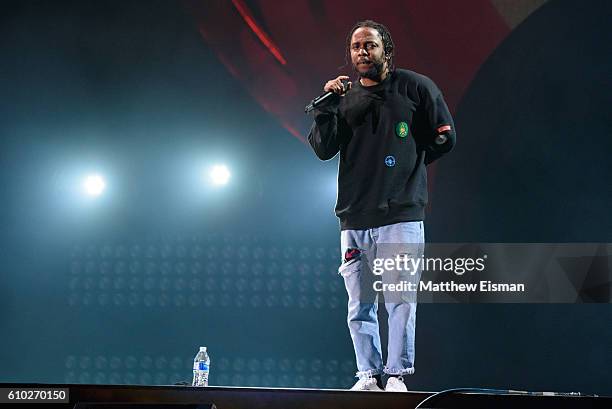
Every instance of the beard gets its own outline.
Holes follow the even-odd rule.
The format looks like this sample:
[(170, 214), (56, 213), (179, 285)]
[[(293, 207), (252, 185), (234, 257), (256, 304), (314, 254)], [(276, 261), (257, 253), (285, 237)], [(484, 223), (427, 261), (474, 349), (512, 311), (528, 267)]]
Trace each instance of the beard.
[(384, 60), (380, 61), (375, 61), (373, 60), (370, 66), (367, 71), (363, 72), (359, 71), (356, 65), (353, 66), (354, 69), (361, 77), (370, 79), (377, 82), (381, 82), (382, 75), (384, 66)]

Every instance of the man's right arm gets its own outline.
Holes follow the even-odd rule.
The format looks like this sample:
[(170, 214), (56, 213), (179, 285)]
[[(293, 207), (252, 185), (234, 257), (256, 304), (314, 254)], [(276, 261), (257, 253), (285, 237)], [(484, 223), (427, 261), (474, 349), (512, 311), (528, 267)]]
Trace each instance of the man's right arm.
[(342, 95), (352, 86), (349, 81), (346, 87), (342, 81), (347, 81), (350, 77), (342, 75), (334, 79), (328, 81), (324, 86), (324, 91), (336, 93), (330, 99), (314, 110), (314, 121), (308, 136), (308, 140), (316, 154), (321, 160), (328, 160), (334, 157), (339, 151), (342, 144), (346, 142), (349, 137), (350, 130), (344, 119), (339, 114), (339, 106)]
[(346, 139), (346, 126), (338, 114), (338, 107), (340, 96), (334, 96), (330, 102), (324, 107), (314, 110), (314, 121), (308, 135), (308, 140), (317, 156), (322, 160), (328, 160), (334, 157), (340, 151), (340, 146)]

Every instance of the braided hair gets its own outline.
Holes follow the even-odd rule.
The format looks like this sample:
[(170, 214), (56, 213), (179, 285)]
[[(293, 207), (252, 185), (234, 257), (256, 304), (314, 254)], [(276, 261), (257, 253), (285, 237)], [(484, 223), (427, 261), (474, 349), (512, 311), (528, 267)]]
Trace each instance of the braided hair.
[(349, 65), (351, 60), (350, 54), (351, 40), (353, 34), (358, 28), (365, 27), (374, 29), (379, 33), (382, 38), (383, 47), (385, 56), (388, 57), (388, 69), (390, 73), (394, 70), (393, 58), (394, 56), (394, 44), (390, 32), (386, 26), (371, 20), (365, 20), (356, 23), (349, 32), (346, 41), (346, 50), (345, 59), (346, 65)]

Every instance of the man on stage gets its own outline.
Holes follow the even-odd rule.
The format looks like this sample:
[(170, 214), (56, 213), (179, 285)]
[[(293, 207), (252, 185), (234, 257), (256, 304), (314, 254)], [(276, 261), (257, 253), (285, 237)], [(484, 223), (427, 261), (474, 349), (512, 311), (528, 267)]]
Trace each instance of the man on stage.
[(339, 152), (338, 193), (335, 211), (340, 221), (342, 262), (338, 272), (343, 277), (348, 294), (348, 324), (356, 356), (358, 380), (352, 390), (383, 390), (381, 374), (388, 375), (385, 391), (407, 391), (402, 375), (414, 374), (416, 309), (416, 291), (384, 291), (385, 306), (388, 313), (388, 351), (386, 365), (383, 365), (377, 310), (381, 285), (405, 282), (419, 283), (421, 269), (408, 270), (382, 262), (406, 257), (417, 259), (423, 255), (424, 231), (423, 222), (427, 196), (426, 166), (452, 149), (455, 143), (454, 123), (439, 89), (429, 78), (409, 70), (397, 69), (393, 66), (394, 45), (388, 30), (384, 25), (368, 20), (357, 23), (350, 31), (347, 40), (347, 54), (358, 77), (356, 84), (344, 83), (349, 76), (343, 75), (328, 81), (323, 91), (335, 93), (333, 97), (314, 110), (314, 122), (307, 139), (321, 160), (329, 160)]

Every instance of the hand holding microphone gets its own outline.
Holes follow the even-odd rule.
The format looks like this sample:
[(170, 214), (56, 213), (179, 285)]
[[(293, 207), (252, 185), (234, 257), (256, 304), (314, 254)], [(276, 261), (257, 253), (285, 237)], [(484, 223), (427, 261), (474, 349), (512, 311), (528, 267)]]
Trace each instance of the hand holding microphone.
[(333, 96), (335, 94), (343, 95), (346, 92), (351, 88), (352, 83), (348, 81), (349, 77), (342, 75), (334, 79), (327, 82), (324, 87), (325, 94), (322, 95), (313, 99), (309, 105), (305, 107), (305, 112), (308, 113), (316, 107)]
[(342, 75), (334, 79), (327, 82), (324, 87), (324, 91), (329, 92), (333, 92), (342, 95), (351, 88), (352, 83), (348, 81), (349, 77)]

